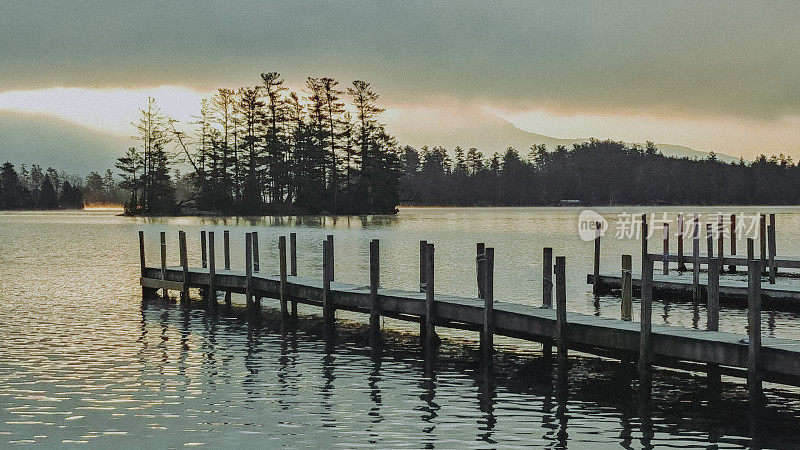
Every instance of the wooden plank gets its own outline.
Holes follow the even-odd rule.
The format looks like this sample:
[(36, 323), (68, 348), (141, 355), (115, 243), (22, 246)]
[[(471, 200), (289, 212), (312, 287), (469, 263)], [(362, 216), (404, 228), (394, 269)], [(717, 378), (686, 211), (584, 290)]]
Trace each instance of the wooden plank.
[(553, 304), (552, 302), (553, 290), (553, 271), (552, 248), (546, 246), (543, 250), (543, 269), (542, 273), (543, 295), (543, 307), (552, 308)]
[(184, 286), (183, 282), (177, 281), (163, 280), (151, 278), (141, 277), (140, 282), (141, 286), (152, 289), (165, 289), (169, 290), (182, 291)]
[(370, 326), (373, 331), (380, 331), (380, 305), (378, 299), (378, 291), (380, 284), (380, 254), (379, 239), (373, 239), (370, 243), (370, 299), (369, 303), (370, 307)]

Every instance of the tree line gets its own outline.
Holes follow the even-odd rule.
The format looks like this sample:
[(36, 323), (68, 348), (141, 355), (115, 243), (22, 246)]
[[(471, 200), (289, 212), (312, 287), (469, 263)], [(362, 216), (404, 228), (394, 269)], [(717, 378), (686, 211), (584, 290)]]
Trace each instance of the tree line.
[(124, 197), (123, 192), (110, 169), (103, 174), (92, 172), (84, 178), (58, 171), (49, 166), (45, 171), (37, 163), (28, 167), (22, 163), (18, 171), (12, 163), (6, 162), (0, 168), (0, 210), (27, 209), (34, 210), (45, 209), (81, 209), (86, 204), (122, 204)]
[[(139, 146), (129, 148), (116, 164), (123, 177), (120, 186), (128, 192), (126, 210), (132, 214), (166, 214), (191, 211), (229, 214), (312, 213), (360, 214), (373, 213), (393, 213), (399, 203), (401, 168), (400, 147), (377, 118), (384, 110), (376, 104), (379, 97), (367, 82), (356, 80), (344, 90), (335, 79), (310, 77), (306, 80), (306, 88), (300, 93), (289, 91), (278, 72), (262, 73), (260, 85), (235, 89), (220, 88), (212, 98), (203, 100), (191, 134), (177, 129), (176, 121), (165, 116), (152, 97), (141, 111), (141, 117), (135, 125)], [(175, 173), (175, 167), (191, 167), (188, 174)]]
[(401, 200), (404, 204), (442, 206), (533, 206), (556, 205), (565, 200), (577, 200), (583, 205), (633, 205), (800, 204), (800, 167), (784, 154), (770, 157), (759, 155), (753, 163), (747, 163), (742, 159), (733, 163), (721, 162), (713, 152), (704, 160), (670, 157), (661, 154), (651, 141), (643, 147), (607, 140), (592, 140), (567, 148), (561, 145), (549, 151), (544, 145), (533, 145), (524, 157), (514, 148), (486, 157), (474, 147), (465, 151), (459, 147), (454, 148), (454, 158), (442, 147), (422, 147), (420, 151), (408, 146), (403, 149), (403, 170)]

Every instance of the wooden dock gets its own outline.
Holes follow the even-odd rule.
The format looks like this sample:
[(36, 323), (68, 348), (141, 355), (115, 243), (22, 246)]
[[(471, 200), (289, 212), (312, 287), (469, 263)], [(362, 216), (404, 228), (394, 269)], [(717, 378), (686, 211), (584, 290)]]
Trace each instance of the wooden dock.
[[(543, 307), (496, 300), (493, 293), (494, 250), (479, 244), (476, 260), (479, 298), (458, 297), (435, 292), (433, 243), (420, 244), (420, 289), (408, 290), (380, 288), (379, 242), (374, 239), (370, 246), (370, 286), (333, 281), (333, 236), (323, 241), (323, 275), (322, 280), (297, 276), (295, 246), (291, 247), (288, 265), (285, 236), (279, 240), (281, 274), (264, 274), (253, 270), (259, 256), (252, 251), (258, 236), (248, 232), (245, 246), (246, 266), (244, 271), (229, 269), (229, 250), (226, 245), (226, 269), (216, 269), (213, 232), (208, 233), (208, 255), (202, 254), (203, 267), (188, 267), (185, 233), (179, 232), (180, 266), (167, 266), (163, 233), (160, 267), (148, 266), (145, 260), (144, 234), (140, 231), (141, 284), (145, 298), (158, 297), (158, 291), (178, 291), (182, 302), (190, 302), (189, 289), (198, 289), (210, 310), (218, 308), (218, 294), (225, 293), (224, 299), (230, 304), (230, 293), (244, 294), (253, 313), (261, 310), (261, 298), (277, 299), (284, 318), (289, 322), (296, 316), (298, 303), (320, 308), (326, 327), (334, 326), (336, 309), (368, 314), (375, 332), (379, 334), (380, 316), (419, 323), (424, 347), (434, 349), (436, 326), (481, 331), (481, 347), (490, 360), (494, 334), (543, 343), (547, 355), (554, 343), (557, 347), (559, 363), (566, 362), (567, 349), (627, 361), (638, 361), (640, 385), (649, 379), (651, 365), (676, 369), (708, 372), (711, 381), (721, 373), (749, 379), (754, 400), (760, 397), (761, 379), (800, 386), (800, 341), (760, 337), (760, 296), (751, 284), (749, 306), (753, 309), (749, 335), (666, 326), (650, 326), (652, 287), (646, 280), (642, 294), (642, 322), (637, 322), (566, 312), (565, 258), (557, 255), (551, 263), (552, 249), (545, 248)], [(549, 305), (555, 285), (555, 310)], [(643, 264), (652, 268), (653, 258), (647, 258)], [(547, 279), (555, 273), (554, 283)]]

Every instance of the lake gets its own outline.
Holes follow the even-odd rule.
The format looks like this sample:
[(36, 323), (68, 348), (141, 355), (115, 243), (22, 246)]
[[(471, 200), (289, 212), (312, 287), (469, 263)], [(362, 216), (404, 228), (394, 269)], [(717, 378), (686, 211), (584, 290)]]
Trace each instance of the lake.
[[(245, 232), (259, 231), (261, 272), (278, 273), (277, 236), (298, 233), (298, 274), (320, 278), (322, 241), (327, 234), (335, 235), (336, 280), (368, 284), (369, 240), (381, 239), (381, 285), (412, 290), (418, 285), (419, 239), (436, 244), (436, 291), (475, 297), (475, 243), (495, 247), (495, 301), (541, 304), (541, 247), (552, 246), (555, 255), (566, 256), (568, 310), (619, 318), (619, 298), (593, 296), (585, 278), (592, 268), (593, 243), (582, 240), (578, 231), (579, 208), (402, 208), (397, 216), (260, 218), (124, 218), (113, 212), (0, 212), (0, 443), (37, 443), (55, 447), (74, 443), (98, 446), (179, 447), (183, 446), (454, 447), (560, 446), (601, 448), (666, 446), (736, 448), (746, 446), (792, 447), (800, 445), (800, 389), (767, 383), (768, 407), (751, 412), (742, 380), (728, 380), (722, 398), (709, 397), (702, 374), (655, 371), (653, 401), (640, 404), (619, 363), (575, 354), (566, 383), (559, 382), (538, 344), (498, 337), (495, 369), (490, 375), (479, 369), (476, 333), (438, 328), (445, 342), (432, 372), (423, 362), (415, 326), (385, 319), (386, 346), (380, 353), (370, 350), (362, 315), (338, 313), (339, 339), (331, 350), (320, 336), (318, 318), (301, 307), (302, 320), (296, 333), (282, 334), (276, 319), (254, 326), (237, 307), (213, 317), (200, 310), (161, 301), (141, 302), (137, 232), (145, 229), (148, 265), (158, 265), (158, 232), (167, 231), (169, 264), (177, 264), (177, 230), (187, 231), (190, 265), (200, 265), (199, 230), (216, 231), (220, 253), (223, 228), (231, 231), (232, 268), (243, 268)], [(695, 213), (714, 220), (717, 212), (736, 213), (742, 222), (758, 211), (777, 213), (778, 256), (800, 255), (800, 209), (736, 207), (597, 208), (610, 225), (602, 241), (602, 272), (619, 272), (621, 253), (631, 253), (638, 268), (639, 240), (624, 236), (629, 217), (644, 212)], [(691, 302), (655, 301), (653, 323), (690, 327), (705, 324), (705, 308), (693, 309)], [(800, 339), (797, 313), (763, 311), (763, 332), (773, 336)], [(745, 334), (746, 310), (722, 307), (720, 330)], [(657, 229), (650, 250), (661, 251), (661, 232)]]

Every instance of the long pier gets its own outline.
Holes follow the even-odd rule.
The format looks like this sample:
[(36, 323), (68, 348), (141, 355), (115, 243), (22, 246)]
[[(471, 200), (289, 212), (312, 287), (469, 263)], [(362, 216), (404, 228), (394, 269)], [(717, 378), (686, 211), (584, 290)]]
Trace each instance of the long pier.
[[(434, 292), (434, 244), (420, 242), (420, 290), (401, 290), (380, 288), (380, 264), (379, 241), (373, 240), (370, 246), (370, 286), (334, 281), (333, 236), (323, 240), (323, 279), (302, 277), (297, 274), (296, 236), (291, 233), (288, 260), (285, 235), (279, 238), (280, 274), (259, 273), (257, 233), (247, 233), (245, 243), (245, 271), (230, 269), (229, 237), (225, 231), (223, 269), (217, 269), (214, 232), (201, 232), (202, 267), (188, 267), (185, 232), (179, 232), (180, 266), (167, 266), (165, 235), (161, 233), (160, 266), (147, 266), (145, 256), (144, 232), (139, 231), (141, 284), (145, 298), (178, 290), (182, 302), (190, 302), (189, 289), (197, 288), (210, 309), (218, 308), (219, 293), (225, 293), (225, 302), (230, 305), (230, 293), (245, 294), (248, 308), (255, 312), (260, 311), (262, 298), (278, 299), (282, 317), (288, 321), (297, 315), (297, 303), (320, 308), (326, 328), (334, 326), (336, 309), (368, 314), (375, 332), (380, 332), (380, 316), (418, 323), (425, 351), (435, 347), (436, 327), (481, 331), (482, 353), (491, 360), (494, 334), (543, 343), (546, 356), (556, 345), (559, 366), (566, 362), (570, 350), (637, 363), (640, 384), (649, 384), (652, 366), (707, 372), (711, 382), (718, 382), (720, 374), (747, 378), (752, 401), (761, 400), (761, 380), (800, 386), (800, 341), (762, 337), (760, 330), (760, 293), (751, 276), (749, 303), (751, 311), (747, 335), (668, 326), (651, 326), (652, 278), (645, 277), (642, 292), (640, 322), (568, 312), (566, 298), (565, 257), (558, 255), (553, 263), (552, 248), (543, 250), (543, 302), (542, 307), (494, 300), (494, 249), (478, 244), (476, 253), (478, 298), (460, 297)], [(654, 258), (648, 256), (642, 264), (652, 270)], [(751, 275), (760, 268), (757, 261), (750, 261)], [(551, 305), (555, 286), (555, 308)]]

